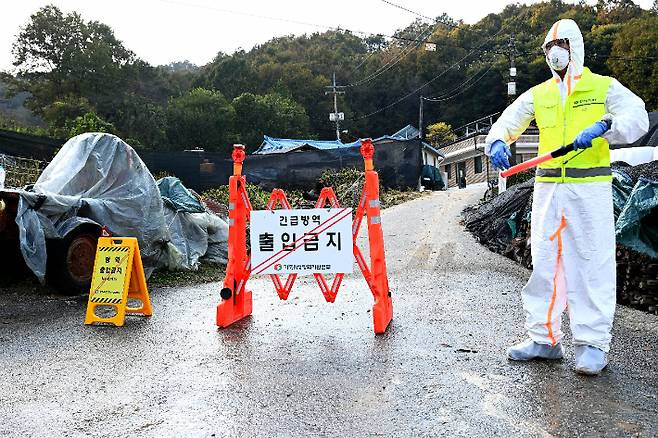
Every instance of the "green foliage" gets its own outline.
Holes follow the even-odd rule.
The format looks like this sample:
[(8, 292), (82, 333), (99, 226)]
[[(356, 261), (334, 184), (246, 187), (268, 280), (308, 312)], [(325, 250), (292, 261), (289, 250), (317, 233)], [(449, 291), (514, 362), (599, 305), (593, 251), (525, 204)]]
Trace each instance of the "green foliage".
[(148, 149), (184, 149), (198, 146), (208, 150), (230, 152), (230, 142), (244, 142), (250, 151), (259, 145), (264, 134), (282, 137), (334, 138), (334, 126), (326, 116), (333, 111), (333, 100), (324, 93), (334, 71), (339, 84), (351, 84), (338, 99), (339, 109), (347, 116), (341, 127), (357, 137), (374, 137), (390, 134), (417, 119), (419, 95), (448, 97), (443, 102), (427, 102), (424, 108), (425, 120), (440, 120), (455, 127), (505, 108), (509, 62), (507, 57), (510, 34), (515, 36), (518, 93), (551, 77), (540, 47), (547, 31), (556, 20), (569, 17), (579, 23), (585, 39), (586, 64), (596, 73), (613, 74), (647, 101), (648, 108), (657, 109), (655, 69), (656, 3), (652, 12), (642, 10), (630, 0), (600, 0), (594, 5), (553, 0), (528, 5), (514, 3), (474, 24), (465, 24), (443, 14), (436, 25), (417, 20), (395, 32), (396, 37), (412, 39), (425, 30), (429, 35), (426, 40), (437, 42), (437, 51), (429, 52), (408, 40), (369, 36), (363, 38), (348, 31), (331, 31), (299, 36), (280, 36), (246, 51), (242, 50), (229, 55), (221, 52), (210, 63), (199, 68), (185, 61), (154, 68), (136, 57), (103, 22), (86, 21), (77, 13), (66, 14), (53, 5), (40, 8), (20, 31), (12, 49), (18, 77), (2, 78), (16, 90), (26, 90), (33, 94), (27, 105), (47, 122), (52, 135), (63, 135), (75, 119), (91, 112), (114, 126), (118, 135)]
[(658, 48), (658, 16), (654, 15), (646, 18), (636, 19), (629, 22), (622, 27), (613, 45), (611, 54), (614, 58), (609, 60), (608, 64), (613, 74), (617, 79), (644, 99), (647, 109), (654, 111), (658, 110), (658, 63), (655, 58)]
[[(363, 189), (364, 177), (364, 171), (354, 168), (344, 168), (337, 171), (330, 170), (323, 173), (319, 179), (317, 188), (326, 187), (332, 187), (338, 198), (341, 206), (356, 209)], [(422, 193), (412, 190), (403, 191), (399, 190), (382, 188), (379, 193), (383, 209), (421, 196)], [(254, 210), (264, 210), (271, 196), (271, 191), (266, 191), (256, 185), (247, 183), (246, 190)], [(200, 194), (202, 199), (209, 199), (225, 206), (229, 204), (229, 194), (228, 185), (223, 185), (206, 191)], [(293, 190), (286, 190), (287, 198), (293, 208), (311, 208), (316, 202), (304, 200), (301, 191)]]
[(604, 24), (613, 23), (624, 23), (628, 21), (642, 16), (642, 9), (631, 0), (598, 0), (596, 8), (597, 12), (597, 21)]
[(235, 110), (236, 118), (235, 129), (239, 136), (239, 142), (247, 146), (247, 153), (252, 152), (259, 147), (265, 134), (275, 137), (286, 138), (298, 138), (309, 136), (309, 119), (303, 107), (291, 98), (282, 96), (278, 94), (256, 95), (249, 93), (244, 93), (233, 100), (232, 105)]
[[(253, 209), (258, 210), (263, 210), (269, 201), (270, 193), (261, 189), (259, 186), (247, 182), (246, 189)], [(211, 199), (223, 205), (228, 205), (229, 201), (229, 189), (228, 184), (204, 191), (200, 196), (205, 199)]]
[(356, 181), (363, 178), (364, 172), (356, 168), (347, 167), (337, 170), (328, 170), (322, 173), (318, 181), (322, 187), (332, 187), (336, 188), (348, 184), (352, 184)]
[(108, 26), (98, 22), (86, 22), (76, 13), (65, 15), (55, 6), (46, 6), (31, 16), (31, 21), (21, 30), (11, 50), (15, 58), (14, 63), (21, 76), (28, 77), (35, 81), (37, 86), (30, 90), (34, 96), (32, 108), (38, 113), (54, 101), (69, 96), (84, 97), (94, 104), (102, 97), (113, 93), (122, 83), (121, 71), (123, 66), (134, 61), (134, 54), (123, 46)]
[(318, 181), (320, 187), (331, 187), (338, 198), (340, 205), (346, 207), (357, 208), (363, 188), (364, 180), (364, 171), (354, 168), (343, 168), (337, 171), (331, 170), (324, 171)]
[(72, 137), (81, 134), (89, 132), (99, 132), (116, 134), (116, 128), (110, 123), (104, 120), (95, 113), (91, 112), (82, 116), (78, 116), (73, 122), (68, 124), (68, 137)]
[(591, 32), (585, 37), (586, 57), (589, 61), (589, 68), (600, 74), (610, 74), (609, 68), (607, 62), (612, 50), (613, 43), (618, 37), (619, 32), (622, 28), (622, 24), (607, 24), (603, 25), (593, 25)]
[(235, 120), (235, 110), (219, 91), (214, 91), (201, 88), (196, 88), (183, 96), (170, 100), (167, 112), (167, 134), (169, 141), (179, 149), (191, 149), (199, 146), (205, 150), (229, 153), (233, 148), (229, 145), (235, 140), (232, 133)]
[(13, 119), (4, 116), (0, 114), (0, 129), (10, 131), (26, 134), (41, 136), (48, 136), (49, 132), (47, 129), (35, 127), (26, 126)]
[[(356, 209), (358, 205), (363, 189), (364, 179), (364, 171), (354, 168), (344, 168), (337, 171), (331, 170), (325, 171), (318, 180), (319, 187), (329, 187), (333, 188), (341, 206)], [(414, 190), (401, 190), (380, 188), (380, 199), (382, 208), (386, 208), (414, 199), (423, 195), (422, 193)]]
[[(272, 192), (264, 190), (256, 184), (246, 183), (246, 190), (253, 209), (256, 210), (264, 210), (266, 207)], [(206, 191), (200, 194), (203, 199), (210, 199), (216, 202), (227, 206), (229, 202), (229, 190), (228, 185), (224, 185)], [(286, 193), (288, 200), (294, 208), (300, 205), (303, 201), (303, 199), (300, 191), (288, 190)]]
[(456, 136), (452, 130), (452, 127), (448, 124), (444, 122), (436, 122), (438, 123), (431, 124), (427, 126), (427, 137), (432, 145), (437, 146), (455, 140)]
[(33, 95), (27, 104), (32, 111), (43, 117), (50, 127), (51, 136), (66, 135), (66, 126), (78, 117), (90, 112), (115, 125), (119, 135), (125, 138), (134, 138), (150, 147), (166, 145), (164, 108), (169, 98), (181, 95), (188, 91), (191, 83), (189, 77), (195, 74), (195, 69), (187, 64), (170, 68), (155, 68), (140, 60), (116, 38), (111, 28), (104, 24), (94, 21), (86, 21), (77, 13), (65, 14), (55, 6), (45, 6), (32, 15), (27, 25), (21, 29), (12, 49), (18, 74), (12, 81), (15, 89), (28, 91)]
[(51, 103), (43, 108), (42, 113), (43, 117), (49, 122), (49, 127), (51, 135), (58, 138), (67, 138), (70, 123), (78, 117), (94, 111), (92, 106), (86, 98), (77, 96), (70, 94), (55, 100)]
[(142, 95), (131, 92), (125, 94), (117, 106), (112, 113), (112, 118), (117, 129), (122, 137), (135, 139), (130, 143), (134, 148), (138, 143), (142, 148), (149, 149), (155, 149), (158, 147), (162, 147), (167, 144), (167, 136), (166, 132), (167, 118), (165, 108)]

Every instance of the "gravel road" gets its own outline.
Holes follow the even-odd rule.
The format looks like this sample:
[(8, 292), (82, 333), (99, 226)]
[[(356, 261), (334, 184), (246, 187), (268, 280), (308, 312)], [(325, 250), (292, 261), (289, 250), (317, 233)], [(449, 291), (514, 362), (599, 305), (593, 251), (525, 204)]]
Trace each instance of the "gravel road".
[(371, 318), (372, 297), (364, 281), (355, 274), (345, 281), (334, 304), (326, 304), (316, 284), (306, 279), (297, 284), (288, 301), (280, 301), (267, 277), (250, 281), (254, 296), (253, 316), (227, 329), (218, 330), (213, 321), (220, 285), (208, 284), (182, 288), (152, 288), (154, 316), (149, 319), (131, 316), (123, 328), (83, 326), (86, 299), (0, 289), (0, 436), (70, 437), (383, 436), (656, 436), (658, 429), (658, 317), (619, 307), (609, 368), (597, 379), (575, 375), (572, 346), (566, 338), (566, 359), (555, 363), (510, 364), (503, 355), (507, 346), (524, 338), (520, 291), (530, 272), (480, 246), (459, 224), (459, 211), (482, 194), (481, 187), (437, 193), (384, 210), (383, 217), (390, 281), (394, 303), (394, 320), (386, 335), (374, 336)]

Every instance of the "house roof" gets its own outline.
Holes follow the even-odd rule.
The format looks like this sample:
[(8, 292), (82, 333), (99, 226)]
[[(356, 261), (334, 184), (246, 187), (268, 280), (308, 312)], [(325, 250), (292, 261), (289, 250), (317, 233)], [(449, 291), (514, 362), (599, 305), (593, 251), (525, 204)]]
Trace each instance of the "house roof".
[[(264, 139), (261, 145), (253, 154), (281, 154), (299, 150), (311, 149), (324, 150), (342, 148), (357, 147), (361, 145), (361, 141), (358, 140), (352, 143), (343, 143), (337, 140), (316, 140), (275, 138), (264, 135)], [(392, 135), (388, 136), (382, 136), (373, 140), (373, 142), (392, 141), (401, 141), (418, 140), (420, 131), (411, 125), (407, 125)], [(422, 147), (427, 150), (440, 157), (444, 157), (444, 154), (425, 142), (422, 142)]]
[(407, 125), (392, 135), (390, 136), (392, 137), (405, 140), (419, 138), (420, 132), (418, 129), (411, 125)]
[[(394, 134), (389, 136), (382, 136), (377, 138), (372, 141), (374, 142), (380, 142), (384, 140), (395, 141), (403, 141), (414, 140), (419, 139), (420, 131), (412, 125), (408, 125), (398, 131)], [(427, 150), (440, 157), (445, 157), (444, 153), (438, 150), (426, 142), (422, 141), (421, 143), (423, 148)]]
[(323, 150), (343, 148), (358, 146), (361, 144), (360, 139), (352, 143), (343, 143), (337, 140), (326, 141), (316, 140), (294, 139), (273, 138), (265, 135), (262, 145), (252, 154), (266, 154), (287, 153), (297, 150), (310, 148), (314, 149)]

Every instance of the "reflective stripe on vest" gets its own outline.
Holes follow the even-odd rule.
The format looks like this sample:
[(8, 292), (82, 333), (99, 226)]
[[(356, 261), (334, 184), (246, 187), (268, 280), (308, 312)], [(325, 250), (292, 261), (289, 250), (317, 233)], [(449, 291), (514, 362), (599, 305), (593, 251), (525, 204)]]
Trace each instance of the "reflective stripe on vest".
[[(570, 168), (568, 166), (565, 170), (565, 177), (570, 178), (584, 178), (606, 176), (612, 175), (612, 171), (610, 167), (581, 168)], [(536, 177), (561, 177), (562, 173), (560, 168), (552, 168), (548, 169), (538, 168), (536, 171)]]
[[(602, 118), (605, 113), (605, 102), (612, 78), (594, 74), (586, 68), (571, 94), (566, 98), (563, 105), (558, 85), (553, 79), (533, 87), (532, 91), (536, 122), (540, 132), (538, 154), (544, 154), (564, 145), (571, 143), (580, 132)], [(572, 152), (566, 155), (541, 164), (536, 171), (536, 182), (576, 182), (611, 181), (609, 145), (604, 138), (596, 138), (589, 149)]]

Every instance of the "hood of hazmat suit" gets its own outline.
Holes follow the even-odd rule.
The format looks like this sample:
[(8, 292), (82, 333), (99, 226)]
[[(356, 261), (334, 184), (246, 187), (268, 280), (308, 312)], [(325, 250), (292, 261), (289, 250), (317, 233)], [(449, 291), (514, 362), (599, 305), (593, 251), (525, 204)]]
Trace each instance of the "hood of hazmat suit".
[(546, 44), (557, 39), (568, 39), (570, 48), (569, 59), (566, 75), (565, 73), (564, 81), (567, 85), (567, 90), (573, 90), (575, 83), (583, 73), (584, 67), (584, 53), (585, 55), (583, 36), (576, 22), (570, 19), (563, 19), (554, 23), (545, 38), (542, 47), (546, 55), (546, 61), (552, 73), (553, 77), (560, 81), (562, 80), (557, 72), (551, 66), (546, 48)]

